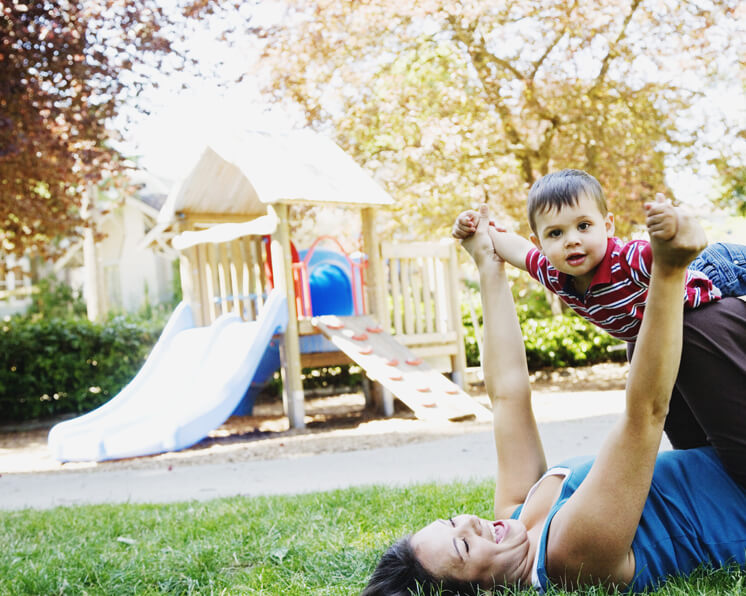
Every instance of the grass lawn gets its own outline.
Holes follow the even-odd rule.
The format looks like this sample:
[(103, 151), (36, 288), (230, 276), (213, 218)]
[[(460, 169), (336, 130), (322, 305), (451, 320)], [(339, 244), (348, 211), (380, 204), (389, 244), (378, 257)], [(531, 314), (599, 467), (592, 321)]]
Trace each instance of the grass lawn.
[[(425, 485), (402, 489), (380, 488), (352, 489), (290, 497), (243, 498), (165, 505), (82, 506), (42, 511), (0, 512), (0, 594), (139, 594), (238, 594), (295, 595), (358, 595), (383, 548), (401, 536), (437, 518), (465, 512), (491, 517), (492, 486), (490, 481), (437, 486)], [(689, 580), (675, 582), (659, 593), (672, 596), (739, 595), (746, 591), (743, 571), (700, 573)], [(602, 590), (588, 590), (584, 594), (607, 594)]]

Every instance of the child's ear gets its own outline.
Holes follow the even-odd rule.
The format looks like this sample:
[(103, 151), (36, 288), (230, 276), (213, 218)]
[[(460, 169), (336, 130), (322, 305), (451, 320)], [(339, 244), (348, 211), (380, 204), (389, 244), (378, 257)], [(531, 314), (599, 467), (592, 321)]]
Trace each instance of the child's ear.
[(542, 247), (540, 242), (537, 236), (533, 233), (532, 232), (529, 236), (530, 240), (539, 251), (542, 251)]
[(614, 216), (612, 213), (608, 213), (606, 217), (605, 223), (606, 227), (607, 237), (613, 237), (615, 228), (614, 221)]

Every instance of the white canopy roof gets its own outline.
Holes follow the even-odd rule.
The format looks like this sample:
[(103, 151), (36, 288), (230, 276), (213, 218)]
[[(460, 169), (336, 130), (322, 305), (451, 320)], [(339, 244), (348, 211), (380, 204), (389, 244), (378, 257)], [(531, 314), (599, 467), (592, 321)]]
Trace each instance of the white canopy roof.
[(395, 201), (357, 163), (338, 146), (322, 135), (309, 131), (274, 133), (253, 131), (232, 139), (209, 144), (181, 182), (175, 185), (159, 215), (158, 221), (162, 226), (171, 224), (179, 213), (192, 214), (245, 215), (247, 219), (267, 214), (267, 205), (278, 202), (332, 204), (362, 207), (391, 205)]

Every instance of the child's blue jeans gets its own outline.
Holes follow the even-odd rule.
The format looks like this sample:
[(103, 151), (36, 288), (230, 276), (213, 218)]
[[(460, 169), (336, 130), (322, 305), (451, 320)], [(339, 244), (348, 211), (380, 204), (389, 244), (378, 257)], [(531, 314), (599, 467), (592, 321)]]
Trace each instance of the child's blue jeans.
[(746, 245), (717, 242), (710, 245), (690, 264), (689, 268), (704, 273), (721, 292), (723, 296), (741, 296), (746, 295)]

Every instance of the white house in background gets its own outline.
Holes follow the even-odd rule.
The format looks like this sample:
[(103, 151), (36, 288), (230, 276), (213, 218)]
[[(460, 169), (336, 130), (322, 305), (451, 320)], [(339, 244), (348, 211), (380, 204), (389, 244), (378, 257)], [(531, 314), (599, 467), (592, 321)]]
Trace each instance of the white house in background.
[[(174, 262), (179, 256), (163, 236), (151, 237), (148, 244), (142, 242), (155, 225), (159, 211), (166, 199), (167, 189), (163, 183), (144, 172), (137, 171), (131, 177), (133, 184), (139, 188), (138, 192), (104, 214), (94, 215), (103, 236), (91, 250), (86, 248), (84, 238), (73, 242), (58, 261), (52, 265), (24, 258), (16, 259), (7, 256), (0, 265), (0, 316), (24, 311), (30, 303), (29, 295), (36, 280), (51, 274), (83, 292), (87, 302), (96, 301), (95, 309), (100, 313), (115, 311), (136, 312), (147, 303), (155, 304), (171, 300), (174, 286)], [(96, 291), (90, 292), (86, 280), (96, 279)]]
[[(96, 246), (103, 302), (101, 312), (110, 310), (137, 311), (147, 303), (154, 304), (171, 300), (173, 291), (173, 263), (178, 257), (177, 252), (166, 245), (157, 244), (145, 248), (141, 242), (155, 223), (161, 205), (166, 195), (154, 196), (145, 195), (139, 198), (127, 198), (123, 205), (105, 215), (100, 223), (100, 230), (106, 235)], [(78, 275), (86, 275), (82, 269)]]
[[(135, 195), (126, 197), (121, 204), (102, 215), (97, 215), (97, 227), (103, 235), (102, 239), (87, 246), (84, 237), (70, 252), (77, 266), (70, 271), (72, 285), (83, 288), (85, 298), (90, 312), (104, 313), (113, 310), (132, 312), (139, 310), (147, 303), (155, 304), (171, 300), (173, 291), (174, 262), (179, 256), (163, 238), (157, 238), (148, 245), (143, 241), (156, 223), (160, 209), (165, 201), (168, 190), (164, 183), (143, 171), (135, 171), (130, 176), (131, 182), (139, 189)], [(64, 258), (54, 266), (59, 272), (62, 268), (71, 269), (70, 262), (65, 263)]]

